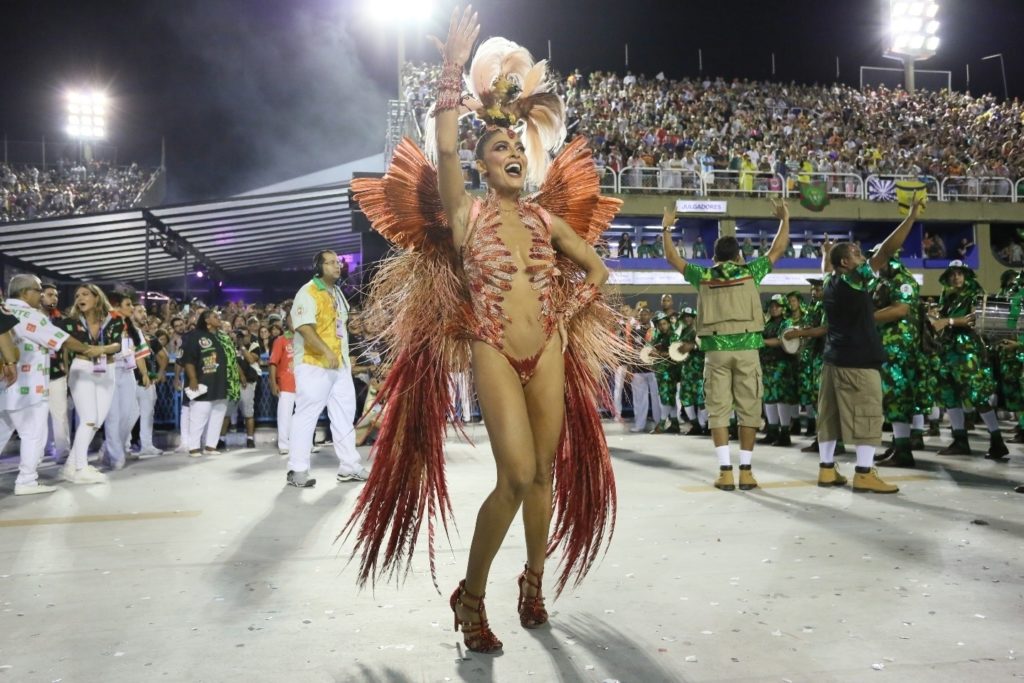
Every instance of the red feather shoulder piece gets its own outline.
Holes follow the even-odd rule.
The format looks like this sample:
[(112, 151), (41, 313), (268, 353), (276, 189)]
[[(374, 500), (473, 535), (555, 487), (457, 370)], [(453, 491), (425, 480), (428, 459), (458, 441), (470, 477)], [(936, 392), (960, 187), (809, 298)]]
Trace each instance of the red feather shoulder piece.
[(437, 170), (426, 158), (421, 150), (409, 138), (403, 138), (396, 148), (386, 175), (382, 178), (353, 178), (351, 185), (354, 197), (376, 231), (393, 244), (401, 249), (429, 250), (435, 246), (452, 244), (448, 221), (442, 206), (438, 189)]
[(340, 536), (355, 532), (354, 556), (359, 555), (359, 584), (373, 583), (379, 578), (402, 578), (408, 573), (422, 523), (427, 522), (430, 569), (436, 587), (434, 549), (436, 532), (447, 533), (452, 511), (445, 478), (444, 445), (447, 421), (452, 420), (449, 381), (451, 373), (468, 370), (469, 345), (464, 332), (471, 309), (467, 290), (459, 276), (451, 232), (439, 198), (437, 172), (411, 140), (402, 139), (384, 178), (352, 180), (353, 195), (375, 230), (397, 248), (380, 263), (370, 285), (363, 316), (368, 329), (386, 350), (384, 365), (390, 368), (376, 400), (384, 405), (379, 436), (371, 452), (374, 467)]
[(608, 227), (622, 204), (620, 199), (601, 196), (599, 180), (591, 152), (584, 137), (579, 135), (555, 158), (550, 167), (542, 187), (531, 199), (549, 212), (565, 220), (581, 238), (593, 245)]

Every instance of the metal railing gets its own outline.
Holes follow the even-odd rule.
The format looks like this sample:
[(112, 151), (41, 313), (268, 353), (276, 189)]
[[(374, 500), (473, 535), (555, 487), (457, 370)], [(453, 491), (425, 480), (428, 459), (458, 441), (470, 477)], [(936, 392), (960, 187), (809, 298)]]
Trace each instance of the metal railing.
[(963, 199), (1017, 202), (1017, 193), (1014, 184), (1011, 179), (1004, 177), (948, 176), (941, 181), (941, 196), (944, 201), (953, 201)]
[(872, 178), (897, 182), (902, 181), (919, 181), (924, 183), (927, 197), (937, 201), (941, 201), (941, 185), (938, 179), (933, 176), (922, 175), (918, 176), (906, 175), (884, 174), (872, 174), (865, 179), (865, 183), (869, 182)]
[(769, 172), (759, 172), (720, 170), (716, 170), (703, 173), (702, 180), (705, 196), (735, 195), (760, 196), (768, 196), (773, 195), (788, 196), (788, 190), (783, 178), (777, 174)]
[[(826, 188), (828, 196), (854, 199), (866, 199), (864, 179), (860, 175), (852, 173), (811, 173), (809, 174), (798, 174), (798, 179), (807, 176), (811, 180), (820, 180), (826, 182)], [(789, 189), (793, 191), (796, 187)]]

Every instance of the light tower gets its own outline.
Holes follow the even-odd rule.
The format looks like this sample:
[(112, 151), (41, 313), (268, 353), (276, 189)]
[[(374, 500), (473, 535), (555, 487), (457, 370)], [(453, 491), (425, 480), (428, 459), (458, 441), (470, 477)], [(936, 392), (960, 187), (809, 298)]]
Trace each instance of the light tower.
[(108, 100), (105, 93), (95, 90), (72, 90), (66, 94), (66, 111), (67, 115), (66, 132), (73, 139), (78, 141), (85, 161), (90, 161), (92, 157), (91, 143), (105, 139), (107, 135), (107, 120)]
[(915, 91), (914, 71), (914, 62), (930, 58), (936, 54), (940, 41), (938, 34), (940, 23), (936, 18), (939, 12), (939, 4), (934, 0), (889, 0), (890, 5), (889, 20), (890, 31), (889, 54), (895, 58), (902, 60), (904, 66), (905, 88), (909, 94)]

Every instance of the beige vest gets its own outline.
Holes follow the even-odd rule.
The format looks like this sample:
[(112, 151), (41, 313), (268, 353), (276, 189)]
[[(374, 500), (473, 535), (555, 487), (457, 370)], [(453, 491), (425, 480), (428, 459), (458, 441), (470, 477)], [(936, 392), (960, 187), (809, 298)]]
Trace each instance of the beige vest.
[(699, 289), (698, 317), (696, 321), (697, 333), (702, 339), (714, 335), (724, 335), (764, 331), (764, 316), (762, 312), (759, 291), (752, 276), (741, 280), (703, 281)]

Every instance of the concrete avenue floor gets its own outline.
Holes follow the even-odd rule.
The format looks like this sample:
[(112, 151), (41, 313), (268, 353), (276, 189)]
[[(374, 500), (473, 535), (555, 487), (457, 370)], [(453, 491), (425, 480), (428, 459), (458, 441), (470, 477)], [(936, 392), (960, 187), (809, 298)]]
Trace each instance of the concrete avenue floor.
[[(55, 494), (13, 497), (15, 457), (4, 456), (0, 501), (0, 682), (263, 682), (581, 681), (635, 683), (670, 681), (951, 681), (1004, 681), (1024, 678), (1024, 498), (1012, 488), (1024, 481), (1024, 448), (1015, 445), (1008, 465), (985, 461), (980, 431), (974, 431), (975, 457), (937, 457), (933, 438), (915, 470), (883, 470), (903, 490), (888, 496), (816, 488), (816, 458), (793, 449), (758, 448), (753, 465), (762, 489), (724, 493), (710, 487), (717, 466), (708, 438), (627, 434), (621, 425), (606, 423), (618, 484), (618, 523), (609, 550), (581, 587), (549, 602), (551, 626), (528, 632), (517, 624), (515, 579), (525, 558), (522, 524), (517, 519), (493, 566), (486, 602), (492, 627), (506, 645), (501, 656), (467, 653), (453, 627), (447, 597), (462, 575), (477, 507), (493, 484), (494, 468), (483, 426), (468, 428), (476, 446), (449, 439), (448, 478), (460, 532), (437, 544), (439, 595), (427, 571), (426, 537), (421, 538), (413, 571), (403, 585), (357, 591), (349, 544), (335, 541), (361, 485), (334, 483), (335, 457), (327, 448), (314, 457), (315, 489), (285, 487), (285, 461), (272, 446), (272, 434), (260, 434), (267, 446), (193, 460), (178, 453), (133, 462), (103, 485), (77, 486), (62, 483)], [(56, 467), (48, 462), (41, 471), (45, 483), (56, 479)], [(841, 471), (852, 477), (851, 456), (839, 456)]]

